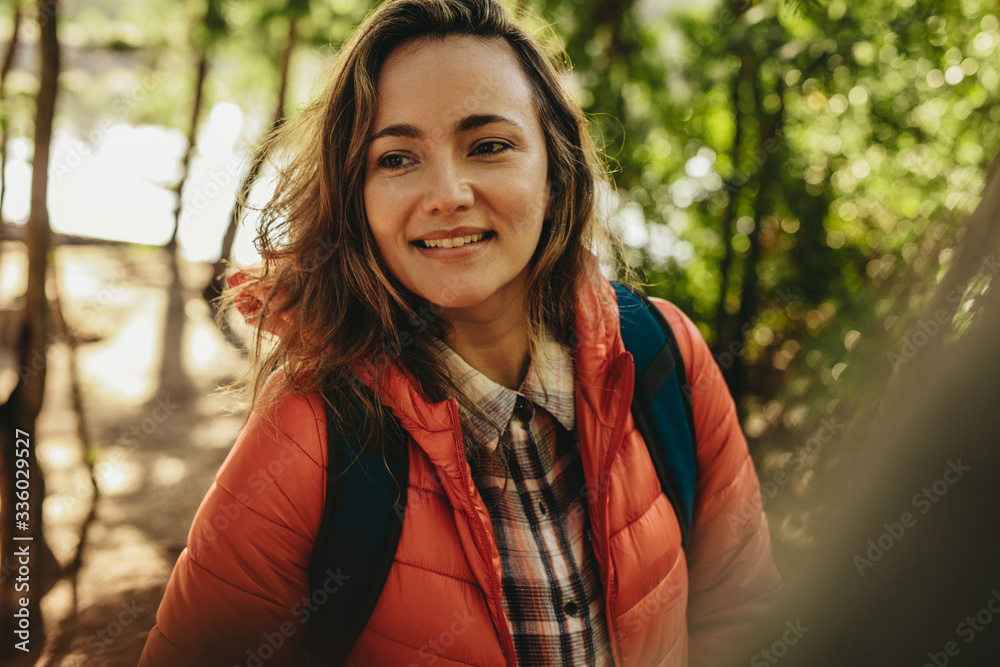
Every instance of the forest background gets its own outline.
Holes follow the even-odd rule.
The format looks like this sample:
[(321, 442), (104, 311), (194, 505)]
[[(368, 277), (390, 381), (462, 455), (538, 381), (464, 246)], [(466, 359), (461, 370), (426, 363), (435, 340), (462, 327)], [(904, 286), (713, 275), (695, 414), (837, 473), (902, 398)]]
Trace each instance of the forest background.
[[(511, 5), (545, 41), (562, 44), (573, 71), (567, 82), (592, 121), (593, 137), (605, 154), (615, 187), (601, 199), (610, 229), (624, 240), (625, 260), (655, 294), (677, 303), (701, 328), (731, 389), (757, 466), (779, 568), (807, 558), (834, 507), (816, 489), (863, 459), (856, 435), (874, 417), (895, 373), (915, 360), (956, 344), (975, 326), (998, 269), (996, 157), (1000, 143), (1000, 23), (995, 2), (930, 0), (809, 1), (527, 0)], [(134, 664), (195, 508), (238, 431), (240, 418), (229, 399), (211, 394), (245, 365), (239, 332), (216, 330), (209, 303), (227, 260), (253, 262), (252, 229), (234, 226), (235, 191), (254, 174), (246, 153), (274, 124), (296, 114), (344, 40), (371, 7), (361, 0), (148, 0), (137, 4), (102, 0), (7, 0), (0, 9), (0, 214), (0, 390), (3, 456), (0, 628), (7, 637), (16, 600), (10, 541), (21, 532), (35, 536), (32, 659), (29, 664)], [(30, 528), (20, 530), (11, 511), (19, 448), (15, 431), (30, 434)], [(19, 657), (5, 642), (0, 656)]]

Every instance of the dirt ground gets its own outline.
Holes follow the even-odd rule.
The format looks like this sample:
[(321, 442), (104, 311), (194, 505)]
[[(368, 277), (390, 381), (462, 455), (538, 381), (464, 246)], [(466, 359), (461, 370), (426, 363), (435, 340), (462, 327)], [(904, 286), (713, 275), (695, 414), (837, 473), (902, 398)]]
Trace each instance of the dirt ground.
[[(34, 436), (39, 463), (47, 481), (44, 514), (47, 540), (62, 567), (73, 561), (83, 534), (81, 566), (75, 577), (62, 577), (41, 600), (48, 642), (37, 666), (135, 665), (154, 621), (156, 609), (199, 503), (239, 432), (243, 417), (237, 398), (215, 392), (243, 370), (246, 358), (219, 333), (200, 294), (210, 268), (182, 262), (175, 276), (165, 250), (125, 245), (60, 246), (55, 254), (60, 298), (67, 325), (82, 339), (77, 348), (77, 365), (87, 443), (94, 469), (88, 469), (72, 400), (69, 347), (57, 337), (48, 354), (46, 398)], [(19, 244), (8, 244), (3, 253), (0, 301), (18, 291)], [(95, 500), (91, 474), (98, 487)]]

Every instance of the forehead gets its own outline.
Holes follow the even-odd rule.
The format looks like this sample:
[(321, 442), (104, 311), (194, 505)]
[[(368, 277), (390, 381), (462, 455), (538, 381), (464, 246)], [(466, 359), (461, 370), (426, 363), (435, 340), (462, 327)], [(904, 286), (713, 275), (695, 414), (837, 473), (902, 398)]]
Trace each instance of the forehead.
[(504, 39), (469, 36), (449, 36), (442, 38), (424, 38), (405, 43), (390, 54), (380, 71), (377, 83), (378, 95), (376, 125), (414, 120), (411, 116), (416, 115), (445, 124), (471, 114), (503, 111), (519, 115), (521, 120), (537, 119), (530, 85), (512, 48)]

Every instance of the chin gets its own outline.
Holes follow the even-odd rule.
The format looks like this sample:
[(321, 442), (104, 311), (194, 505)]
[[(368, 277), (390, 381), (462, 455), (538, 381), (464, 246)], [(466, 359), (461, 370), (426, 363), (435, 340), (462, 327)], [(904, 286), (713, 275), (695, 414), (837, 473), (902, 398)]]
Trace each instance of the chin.
[(444, 309), (454, 310), (471, 309), (490, 301), (490, 297), (495, 296), (499, 290), (495, 286), (481, 285), (471, 285), (466, 281), (448, 281), (417, 293), (429, 302)]
[(429, 302), (446, 309), (462, 309), (475, 307), (486, 300), (486, 295), (482, 294), (475, 290), (466, 290), (458, 291), (449, 289), (435, 290), (436, 298), (426, 298)]

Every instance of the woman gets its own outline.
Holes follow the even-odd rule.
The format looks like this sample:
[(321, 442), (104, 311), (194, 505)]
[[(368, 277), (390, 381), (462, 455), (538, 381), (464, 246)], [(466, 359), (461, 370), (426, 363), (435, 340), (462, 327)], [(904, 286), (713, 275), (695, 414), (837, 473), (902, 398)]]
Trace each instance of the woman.
[(332, 419), (366, 436), (369, 450), (388, 448), (387, 412), (404, 427), (409, 458), (405, 518), (392, 566), (374, 609), (346, 658), (350, 665), (712, 665), (741, 634), (778, 585), (756, 479), (729, 395), (697, 328), (673, 306), (658, 302), (676, 333), (691, 383), (698, 470), (694, 528), (686, 555), (677, 522), (629, 412), (633, 370), (620, 336), (614, 295), (590, 250), (595, 235), (594, 194), (599, 173), (582, 114), (560, 86), (559, 75), (539, 47), (495, 0), (389, 0), (364, 21), (340, 56), (325, 93), (263, 149), (280, 175), (258, 236), (265, 267), (251, 278), (241, 274), (236, 302), (257, 326), (253, 412), (196, 516), (185, 551), (176, 565), (141, 660), (142, 665), (296, 664), (303, 652), (310, 563), (323, 512), (328, 443), (326, 397)]

